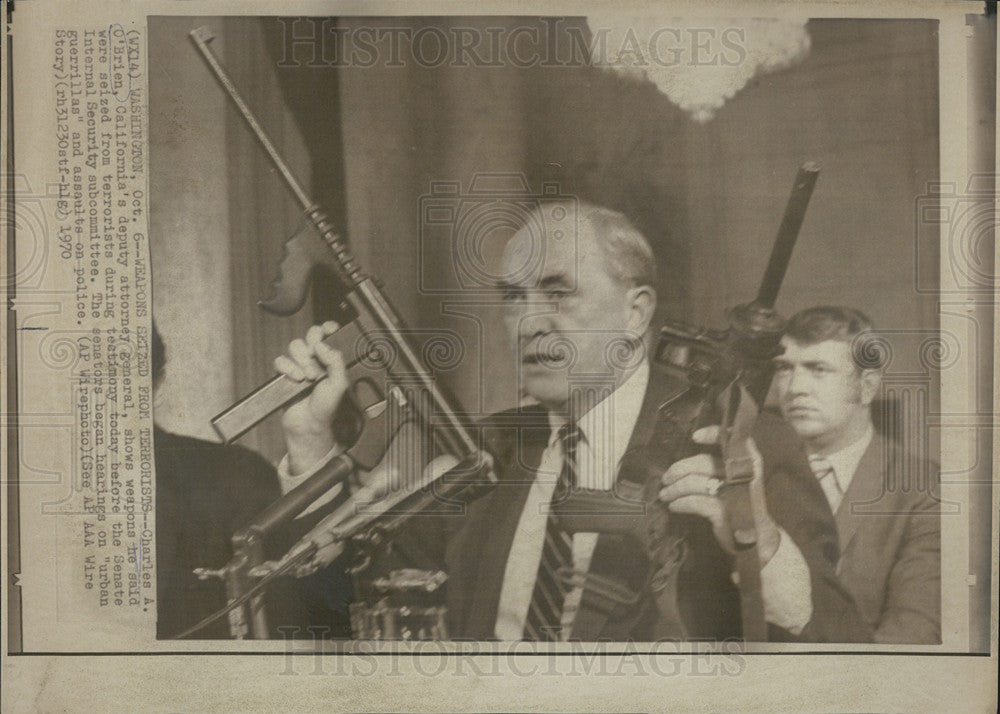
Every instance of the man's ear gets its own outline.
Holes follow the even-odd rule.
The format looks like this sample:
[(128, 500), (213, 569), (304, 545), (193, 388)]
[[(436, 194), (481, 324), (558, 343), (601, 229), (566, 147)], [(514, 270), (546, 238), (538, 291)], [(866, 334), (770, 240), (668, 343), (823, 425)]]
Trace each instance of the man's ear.
[(870, 405), (877, 395), (881, 382), (881, 374), (880, 370), (874, 369), (863, 369), (861, 372), (861, 403), (866, 406)]
[(651, 286), (641, 285), (630, 289), (627, 293), (627, 298), (629, 305), (629, 315), (627, 329), (638, 335), (645, 335), (650, 325), (657, 302), (655, 290)]

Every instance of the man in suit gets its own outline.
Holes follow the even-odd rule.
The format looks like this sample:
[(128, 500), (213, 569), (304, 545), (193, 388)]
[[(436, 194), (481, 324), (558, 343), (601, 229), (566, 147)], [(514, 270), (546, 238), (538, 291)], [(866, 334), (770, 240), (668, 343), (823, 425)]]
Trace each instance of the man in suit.
[[(630, 456), (647, 454), (661, 416), (686, 385), (647, 358), (655, 298), (655, 261), (645, 238), (619, 213), (592, 205), (552, 202), (540, 208), (506, 246), (498, 287), (504, 300), (504, 326), (518, 363), (521, 389), (536, 405), (492, 416), (483, 425), (483, 442), (495, 459), (499, 484), (460, 516), (441, 519), (438, 542), (415, 535), (428, 524), (424, 518), (411, 535), (396, 537), (396, 551), (413, 551), (412, 563), (442, 563), (448, 574), (449, 629), (453, 637), (512, 640), (723, 638), (740, 636), (739, 593), (733, 583), (731, 553), (736, 550), (719, 493), (721, 462), (707, 453), (654, 467), (651, 491), (648, 470)], [(807, 631), (813, 639), (841, 641), (866, 639), (867, 633), (852, 614), (854, 607), (832, 574), (837, 552), (832, 520), (800, 451), (784, 449), (779, 419), (754, 436), (765, 457), (756, 456), (750, 493), (761, 562), (761, 595), (772, 636), (790, 638)], [(304, 477), (339, 451), (329, 422), (347, 386), (342, 355), (321, 343), (336, 325), (316, 326), (275, 363), (290, 378), (320, 380), (310, 396), (289, 408), (283, 418), (289, 457), (282, 468)], [(552, 514), (575, 491), (620, 493), (628, 480), (647, 490), (646, 508), (667, 508), (686, 535), (673, 557), (650, 579), (641, 536), (642, 516), (634, 512), (612, 518), (620, 527), (569, 532), (568, 521)], [(697, 436), (706, 445), (715, 439), (710, 429)]]
[(841, 554), (836, 571), (880, 643), (937, 643), (941, 642), (939, 474), (934, 464), (904, 452), (898, 443), (875, 432), (871, 407), (880, 387), (883, 350), (878, 347), (870, 320), (859, 311), (843, 307), (816, 307), (801, 312), (792, 317), (782, 340), (784, 354), (776, 358), (775, 387), (784, 418), (804, 440), (811, 465), (835, 516)]

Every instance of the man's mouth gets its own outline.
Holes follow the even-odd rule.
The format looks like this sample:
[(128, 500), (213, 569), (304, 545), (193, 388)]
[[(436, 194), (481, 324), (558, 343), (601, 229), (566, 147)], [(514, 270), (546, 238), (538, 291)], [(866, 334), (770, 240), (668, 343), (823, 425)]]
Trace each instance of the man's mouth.
[(817, 409), (811, 407), (800, 405), (794, 405), (785, 408), (786, 416), (793, 417), (805, 417), (812, 416), (818, 413)]

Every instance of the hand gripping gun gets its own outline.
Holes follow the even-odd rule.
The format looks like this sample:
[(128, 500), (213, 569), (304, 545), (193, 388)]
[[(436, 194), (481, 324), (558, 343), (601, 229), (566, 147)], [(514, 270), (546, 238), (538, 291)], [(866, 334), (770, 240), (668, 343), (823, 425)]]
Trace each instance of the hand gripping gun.
[[(773, 377), (773, 358), (782, 352), (779, 344), (785, 322), (773, 308), (819, 172), (819, 166), (809, 161), (799, 169), (756, 299), (728, 311), (728, 330), (718, 331), (692, 328), (672, 321), (662, 325), (655, 357), (658, 362), (680, 373), (690, 385), (684, 394), (661, 410), (655, 443), (682, 456), (690, 454), (689, 438), (695, 429), (711, 424), (720, 424), (719, 447), (726, 474), (719, 492), (737, 549), (733, 563), (739, 578), (743, 640), (751, 642), (768, 640), (761, 587), (758, 536), (751, 507), (750, 484), (753, 477), (753, 457), (748, 448), (748, 441)], [(662, 536), (662, 523), (652, 528)], [(667, 465), (677, 459), (668, 457)]]

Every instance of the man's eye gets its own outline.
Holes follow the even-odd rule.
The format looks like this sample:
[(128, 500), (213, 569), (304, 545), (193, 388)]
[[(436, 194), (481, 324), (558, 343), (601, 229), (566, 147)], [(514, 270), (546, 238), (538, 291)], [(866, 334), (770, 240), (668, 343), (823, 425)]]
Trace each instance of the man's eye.
[(775, 373), (784, 375), (791, 371), (791, 365), (781, 363), (775, 364)]
[(523, 291), (509, 289), (502, 292), (502, 300), (505, 302), (510, 302), (518, 300), (523, 297)]
[(569, 291), (564, 289), (551, 289), (546, 291), (546, 295), (548, 299), (553, 300), (560, 300), (565, 297), (569, 295)]

